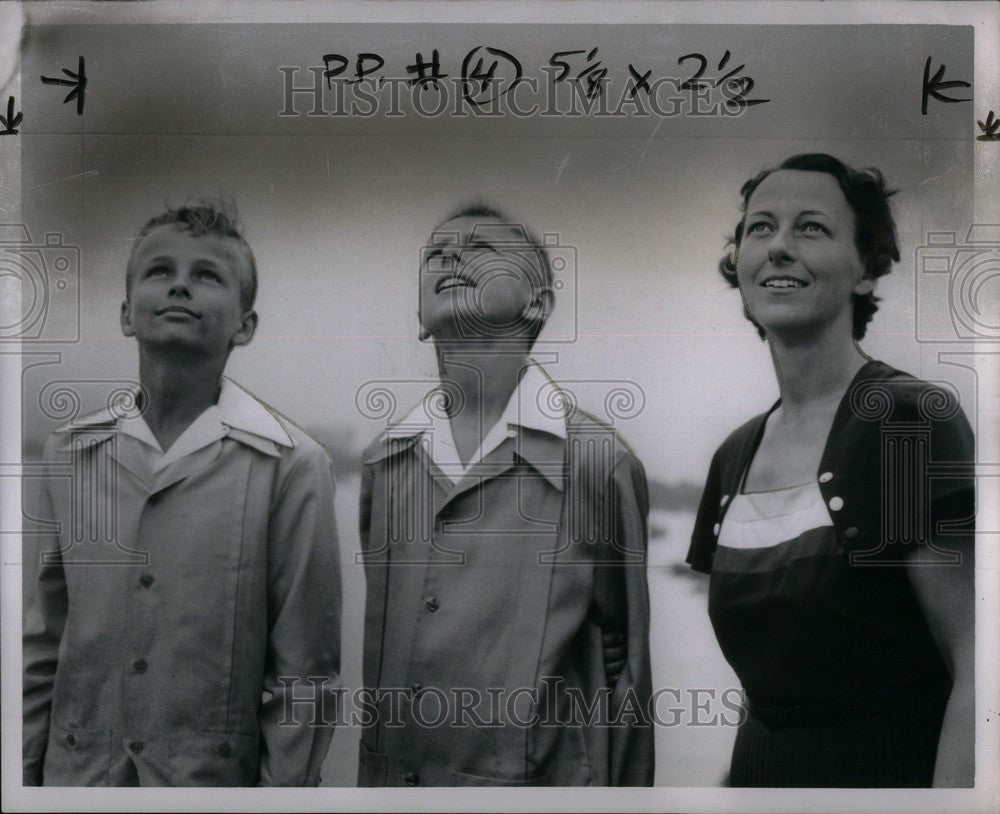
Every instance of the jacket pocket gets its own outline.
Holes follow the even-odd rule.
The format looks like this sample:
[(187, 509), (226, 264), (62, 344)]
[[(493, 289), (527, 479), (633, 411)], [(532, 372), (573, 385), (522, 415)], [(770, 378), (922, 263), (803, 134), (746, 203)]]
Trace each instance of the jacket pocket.
[(46, 786), (105, 786), (109, 784), (111, 748), (111, 730), (86, 730), (61, 726), (53, 723), (50, 728), (45, 757), (42, 782)]
[(186, 733), (172, 736), (169, 741), (170, 785), (179, 786), (232, 787), (256, 786), (259, 774), (259, 739), (255, 736), (230, 733)]

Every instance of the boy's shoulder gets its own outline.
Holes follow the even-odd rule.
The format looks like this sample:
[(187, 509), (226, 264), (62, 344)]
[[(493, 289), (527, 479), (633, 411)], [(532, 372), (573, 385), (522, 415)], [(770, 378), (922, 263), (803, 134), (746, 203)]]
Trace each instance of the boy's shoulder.
[(329, 454), (325, 447), (298, 423), (253, 393), (231, 379), (227, 379), (228, 383), (240, 393), (240, 421), (232, 423), (229, 428), (229, 436), (252, 443), (252, 436), (272, 443), (282, 457), (298, 458), (303, 457), (321, 457), (329, 460)]
[(43, 457), (48, 461), (72, 451), (91, 448), (115, 436), (118, 432), (122, 414), (113, 403), (108, 406), (80, 416), (74, 416), (51, 432), (45, 441)]
[[(361, 453), (362, 466), (374, 465), (398, 453), (406, 451), (419, 441), (425, 430), (433, 428), (435, 419), (447, 420), (444, 406), (446, 399), (440, 385), (431, 388), (394, 420), (389, 421), (368, 444)], [(395, 404), (395, 396), (389, 392), (384, 404)], [(384, 394), (379, 394), (377, 398), (382, 399)]]
[(628, 458), (638, 462), (638, 456), (619, 429), (612, 424), (578, 405), (573, 405), (567, 412), (566, 418), (567, 430), (567, 437), (571, 444), (591, 438), (596, 439), (610, 440), (613, 445), (615, 462), (619, 462), (623, 458)]

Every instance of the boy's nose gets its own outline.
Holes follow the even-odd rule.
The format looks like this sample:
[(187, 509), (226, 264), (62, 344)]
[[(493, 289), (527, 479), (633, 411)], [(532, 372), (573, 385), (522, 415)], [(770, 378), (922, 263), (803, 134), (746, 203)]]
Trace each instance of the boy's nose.
[(190, 290), (184, 281), (175, 281), (168, 291), (168, 296), (173, 297), (177, 297), (185, 299), (191, 299), (191, 295)]

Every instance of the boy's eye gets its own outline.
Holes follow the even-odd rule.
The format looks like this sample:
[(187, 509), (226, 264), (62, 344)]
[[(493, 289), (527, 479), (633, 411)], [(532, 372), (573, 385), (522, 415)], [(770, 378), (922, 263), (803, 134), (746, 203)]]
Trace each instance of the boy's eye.
[(157, 265), (147, 270), (144, 276), (148, 278), (155, 277), (162, 277), (167, 275), (170, 273), (170, 269), (162, 265)]
[(440, 273), (453, 271), (455, 264), (455, 258), (451, 253), (446, 254), (438, 248), (429, 252), (426, 258), (426, 267), (428, 272), (435, 273)]
[(477, 264), (491, 257), (500, 253), (498, 249), (490, 245), (482, 244), (474, 244), (463, 248), (462, 249), (459, 257), (459, 261), (467, 265), (472, 264)]
[(209, 269), (201, 269), (195, 272), (196, 278), (206, 280), (213, 282), (220, 282), (222, 278), (216, 271)]

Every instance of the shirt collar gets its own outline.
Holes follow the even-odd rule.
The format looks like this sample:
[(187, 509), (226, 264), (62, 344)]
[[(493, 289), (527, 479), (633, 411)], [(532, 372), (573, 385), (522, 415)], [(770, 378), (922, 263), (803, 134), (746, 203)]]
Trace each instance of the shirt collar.
[[(512, 425), (540, 431), (565, 439), (567, 435), (565, 401), (557, 385), (537, 362), (530, 360), (496, 425), (484, 437), (484, 442), (497, 427), (504, 436), (508, 427)], [(406, 438), (417, 437), (424, 433), (442, 428), (442, 424), (448, 424), (447, 437), (451, 438), (450, 423), (441, 406), (444, 392), (439, 386), (426, 395), (405, 417), (388, 428), (385, 434), (391, 438)]]
[[(531, 360), (518, 383), (497, 423), (484, 434), (480, 445), (469, 461), (470, 466), (484, 459), (507, 439), (516, 435), (515, 427), (534, 430), (564, 441), (567, 437), (565, 399), (557, 386), (537, 363)], [(449, 419), (442, 408), (443, 390), (439, 387), (427, 394), (404, 418), (387, 429), (383, 451), (387, 453), (391, 447), (390, 440), (420, 440), (435, 465), (454, 482), (458, 482), (468, 470), (457, 453)]]
[(233, 434), (232, 430), (250, 434), (272, 442), (280, 446), (295, 447), (294, 442), (271, 410), (263, 403), (230, 379), (224, 377), (217, 405), (220, 420)]
[[(205, 410), (184, 432), (166, 453), (172, 458), (195, 451), (205, 445), (227, 435), (271, 454), (277, 454), (276, 446), (295, 447), (294, 442), (271, 411), (261, 402), (230, 379), (223, 376), (218, 402)], [(108, 429), (108, 437), (116, 432), (128, 435), (161, 452), (159, 444), (142, 416), (123, 417), (110, 410), (102, 410), (75, 420), (57, 429), (56, 433), (69, 433), (83, 428)]]

